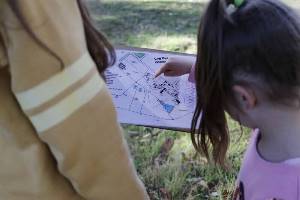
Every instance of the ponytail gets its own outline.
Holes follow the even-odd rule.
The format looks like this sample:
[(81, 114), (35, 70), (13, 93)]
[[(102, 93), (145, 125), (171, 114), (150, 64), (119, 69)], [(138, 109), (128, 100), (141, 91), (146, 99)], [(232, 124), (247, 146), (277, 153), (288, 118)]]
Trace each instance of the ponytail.
[[(229, 137), (225, 113), (225, 100), (222, 65), (223, 49), (223, 34), (224, 22), (230, 18), (226, 11), (226, 3), (222, 0), (212, 0), (209, 4), (205, 13), (200, 23), (198, 34), (198, 50), (196, 64), (196, 81), (197, 103), (191, 126), (191, 136), (192, 142), (196, 150), (203, 153), (208, 159), (212, 156), (215, 163), (224, 166), (224, 162), (229, 143)], [(210, 151), (212, 147), (212, 155), (211, 155)]]

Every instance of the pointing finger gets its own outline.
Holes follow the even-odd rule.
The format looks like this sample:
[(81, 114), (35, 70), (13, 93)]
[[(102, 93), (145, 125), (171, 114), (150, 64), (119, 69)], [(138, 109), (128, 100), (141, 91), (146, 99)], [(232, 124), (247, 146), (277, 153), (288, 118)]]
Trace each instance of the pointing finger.
[(166, 65), (162, 66), (155, 74), (155, 78), (159, 76), (160, 75), (165, 72), (166, 68)]

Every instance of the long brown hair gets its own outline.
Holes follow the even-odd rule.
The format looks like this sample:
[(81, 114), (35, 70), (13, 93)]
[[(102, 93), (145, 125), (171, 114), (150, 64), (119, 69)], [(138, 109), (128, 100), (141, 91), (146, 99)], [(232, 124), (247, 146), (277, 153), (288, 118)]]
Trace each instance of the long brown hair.
[[(232, 85), (244, 85), (252, 87), (262, 86), (269, 99), (278, 102), (284, 100), (299, 99), (299, 95), (295, 92), (295, 88), (299, 88), (300, 84), (300, 23), (299, 16), (289, 7), (277, 0), (244, 0), (243, 4), (230, 11), (228, 9), (229, 4), (234, 4), (233, 0), (211, 0), (200, 23), (198, 35), (198, 51), (196, 65), (196, 77), (197, 103), (191, 127), (192, 132), (191, 136), (193, 144), (198, 151), (203, 152), (209, 159), (211, 155), (216, 163), (223, 165), (225, 160), (226, 154), (229, 144), (229, 136), (225, 112), (228, 105), (238, 107), (232, 92)], [(246, 80), (253, 76), (257, 81), (254, 83)]]
[[(115, 54), (114, 50), (112, 46), (104, 36), (93, 24), (88, 10), (82, 0), (77, 0), (78, 6), (83, 20), (83, 24), (85, 33), (88, 50), (91, 56), (95, 62), (98, 70), (104, 78), (104, 72), (107, 67), (111, 65), (115, 62)], [(27, 32), (41, 47), (58, 60), (60, 61), (62, 67), (64, 64), (60, 57), (42, 42), (31, 29), (22, 14), (21, 9), (19, 5), (19, 0), (7, 0), (7, 2), (10, 7), (23, 27)]]

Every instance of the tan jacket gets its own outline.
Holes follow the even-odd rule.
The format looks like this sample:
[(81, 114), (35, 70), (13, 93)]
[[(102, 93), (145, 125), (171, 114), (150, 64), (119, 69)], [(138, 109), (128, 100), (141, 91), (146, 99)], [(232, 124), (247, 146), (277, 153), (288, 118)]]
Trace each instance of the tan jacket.
[(145, 189), (140, 181), (130, 160), (126, 143), (122, 135), (122, 131), (117, 121), (112, 101), (104, 82), (97, 73), (94, 63), (87, 50), (82, 21), (76, 0), (20, 0), (21, 8), (35, 34), (52, 50), (58, 54), (65, 64), (63, 71), (58, 60), (40, 47), (23, 29), (8, 6), (4, 3), (0, 9), (1, 30), (0, 45), (0, 166), (0, 200), (71, 200), (83, 199), (96, 200), (100, 199), (107, 200), (133, 200), (148, 199)]

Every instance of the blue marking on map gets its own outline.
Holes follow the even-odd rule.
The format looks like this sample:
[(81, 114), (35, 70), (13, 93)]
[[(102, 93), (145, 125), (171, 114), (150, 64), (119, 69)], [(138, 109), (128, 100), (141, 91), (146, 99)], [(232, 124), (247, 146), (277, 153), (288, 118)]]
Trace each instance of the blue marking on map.
[(159, 100), (160, 103), (163, 107), (166, 112), (170, 113), (174, 110), (175, 106), (168, 104), (164, 103), (163, 101)]
[(165, 104), (163, 106), (165, 110), (169, 113), (171, 113), (173, 111), (174, 107), (173, 105)]
[(134, 55), (141, 59), (145, 57), (145, 53), (141, 53), (137, 52), (135, 53), (134, 54)]

